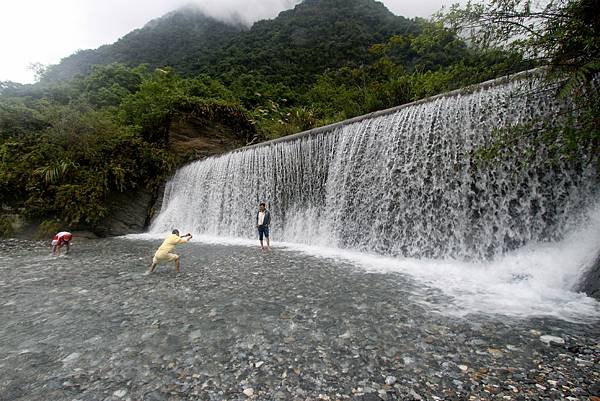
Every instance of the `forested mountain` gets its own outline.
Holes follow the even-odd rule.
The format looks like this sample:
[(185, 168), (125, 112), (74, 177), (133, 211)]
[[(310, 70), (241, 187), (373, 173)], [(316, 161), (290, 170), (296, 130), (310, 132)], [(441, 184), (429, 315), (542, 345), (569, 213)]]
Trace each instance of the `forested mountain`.
[(291, 86), (305, 85), (314, 82), (314, 76), (330, 68), (338, 68), (342, 66), (360, 66), (376, 59), (367, 51), (371, 45), (385, 41), (392, 35), (415, 33), (419, 32), (419, 25), (415, 22), (393, 14), (381, 3), (371, 0), (306, 0), (293, 9), (282, 12), (276, 19), (258, 21), (248, 30), (239, 25), (221, 22), (205, 15), (193, 6), (185, 7), (150, 22), (143, 27), (128, 34), (112, 45), (106, 45), (94, 50), (84, 50), (66, 58), (47, 72), (46, 79), (70, 79), (76, 74), (87, 73), (91, 65), (117, 62), (132, 66), (147, 64), (151, 67), (171, 66), (184, 77), (206, 72), (227, 79), (238, 78), (240, 74), (258, 75)]
[(306, 0), (293, 9), (280, 13), (278, 17), (272, 20), (266, 20), (255, 23), (249, 31), (240, 33), (228, 46), (220, 51), (213, 65), (207, 65), (204, 71), (230, 78), (243, 73), (259, 74), (265, 77), (290, 86), (306, 85), (314, 82), (315, 75), (330, 69), (345, 66), (355, 67), (374, 61), (375, 57), (368, 50), (371, 45), (385, 41), (392, 35), (414, 34), (420, 30), (419, 25), (415, 22), (393, 14), (381, 3), (370, 0)]
[(45, 75), (45, 80), (71, 79), (78, 74), (88, 74), (92, 65), (104, 65), (112, 63), (121, 63), (132, 67), (142, 64), (147, 64), (153, 68), (170, 66), (182, 73), (193, 73), (214, 60), (215, 53), (245, 29), (243, 25), (223, 22), (207, 16), (194, 6), (188, 6), (169, 13), (162, 17), (151, 21), (142, 28), (133, 31), (123, 37), (113, 44), (103, 46), (94, 50), (83, 50), (65, 58), (57, 65), (50, 68)]

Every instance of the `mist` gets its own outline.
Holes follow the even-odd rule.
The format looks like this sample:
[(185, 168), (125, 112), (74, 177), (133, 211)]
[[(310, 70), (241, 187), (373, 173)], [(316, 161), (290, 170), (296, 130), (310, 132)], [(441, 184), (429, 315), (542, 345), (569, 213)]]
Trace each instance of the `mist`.
[(264, 19), (268, 19), (276, 17), (280, 12), (292, 8), (301, 2), (301, 0), (262, 0), (258, 2), (250, 2), (242, 0), (221, 0), (218, 2), (207, 0), (198, 0), (191, 2), (187, 1), (187, 4), (194, 4), (207, 15), (226, 22), (240, 22), (247, 26), (251, 26), (255, 22)]

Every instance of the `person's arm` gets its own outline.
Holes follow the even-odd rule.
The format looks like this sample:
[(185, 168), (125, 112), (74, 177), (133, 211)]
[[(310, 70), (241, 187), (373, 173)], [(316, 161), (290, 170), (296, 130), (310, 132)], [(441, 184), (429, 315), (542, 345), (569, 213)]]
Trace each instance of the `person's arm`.
[[(180, 236), (181, 242), (189, 242), (192, 238), (192, 237), (191, 233), (187, 233), (186, 235)], [(185, 239), (186, 238), (188, 239)]]

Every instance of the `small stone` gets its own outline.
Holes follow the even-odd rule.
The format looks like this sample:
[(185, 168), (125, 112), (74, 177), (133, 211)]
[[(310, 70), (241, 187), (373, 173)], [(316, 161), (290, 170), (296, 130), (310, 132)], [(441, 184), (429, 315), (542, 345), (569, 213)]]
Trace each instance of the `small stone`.
[(247, 388), (243, 390), (243, 393), (248, 397), (250, 397), (254, 395), (254, 391), (253, 388)]
[(123, 389), (112, 392), (114, 393), (113, 394), (113, 395), (119, 398), (120, 398), (124, 397), (127, 393), (127, 390)]
[(72, 353), (62, 360), (63, 363), (67, 364), (72, 362), (79, 358), (81, 354), (74, 352), (76, 353)]
[(544, 342), (544, 343), (549, 345), (550, 343), (563, 344), (565, 343), (564, 339), (563, 339), (560, 337), (548, 335), (542, 335), (544, 336), (540, 336), (540, 341)]
[(385, 384), (390, 385), (390, 386), (397, 382), (397, 378), (394, 376), (387, 376), (385, 380)]
[(264, 363), (263, 361), (259, 361), (255, 363), (255, 367), (258, 368), (260, 368)]
[(502, 355), (502, 351), (498, 349), (492, 348), (488, 348), (488, 352), (493, 356), (491, 357), (498, 358)]
[(459, 369), (464, 372), (468, 371), (468, 366), (464, 365), (458, 365)]
[(190, 340), (195, 340), (202, 337), (204, 334), (202, 330), (198, 330), (191, 332), (189, 335)]
[(412, 398), (418, 401), (421, 401), (423, 399), (414, 389), (410, 389), (409, 393)]
[(363, 395), (362, 400), (365, 401), (382, 401), (382, 399), (374, 393), (367, 393)]

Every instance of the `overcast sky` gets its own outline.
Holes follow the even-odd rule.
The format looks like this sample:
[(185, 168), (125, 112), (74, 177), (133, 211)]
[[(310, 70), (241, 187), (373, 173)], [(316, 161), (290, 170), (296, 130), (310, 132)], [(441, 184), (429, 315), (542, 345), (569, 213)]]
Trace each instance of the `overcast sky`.
[[(24, 83), (34, 82), (34, 75), (30, 68), (31, 63), (55, 64), (65, 57), (80, 49), (93, 49), (105, 44), (110, 44), (134, 29), (142, 27), (145, 23), (185, 4), (198, 3), (207, 14), (217, 17), (224, 17), (235, 12), (247, 19), (248, 23), (267, 18), (273, 18), (282, 10), (291, 8), (301, 0), (194, 0), (0, 0), (0, 81), (12, 81)], [(457, 1), (455, 0), (382, 0), (388, 9), (395, 14), (410, 17), (420, 16), (427, 17), (441, 8)]]

